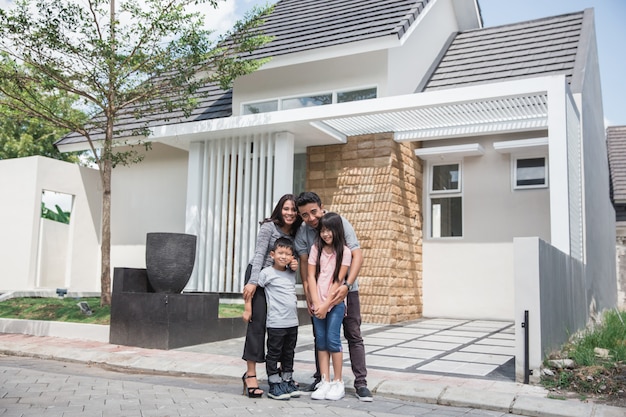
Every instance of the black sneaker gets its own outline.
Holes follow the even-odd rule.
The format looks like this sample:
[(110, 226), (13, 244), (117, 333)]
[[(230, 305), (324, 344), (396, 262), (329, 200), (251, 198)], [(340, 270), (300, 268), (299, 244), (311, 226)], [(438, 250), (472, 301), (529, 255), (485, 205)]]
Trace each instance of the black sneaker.
[(361, 386), (363, 387), (356, 388), (356, 395), (359, 400), (365, 402), (371, 402), (373, 401), (373, 397), (370, 391), (366, 386)]
[(289, 381), (284, 381), (283, 383), (285, 386), (285, 390), (289, 393), (291, 398), (297, 398), (301, 396), (302, 394), (297, 383), (296, 382), (292, 380), (287, 380)]
[(311, 384), (306, 387), (305, 387), (303, 391), (309, 393), (314, 392), (321, 381), (321, 378), (316, 378)]
[(287, 392), (287, 385), (283, 382), (278, 383), (270, 383), (270, 388), (268, 393), (268, 397), (277, 400), (289, 400), (291, 396), (289, 392)]

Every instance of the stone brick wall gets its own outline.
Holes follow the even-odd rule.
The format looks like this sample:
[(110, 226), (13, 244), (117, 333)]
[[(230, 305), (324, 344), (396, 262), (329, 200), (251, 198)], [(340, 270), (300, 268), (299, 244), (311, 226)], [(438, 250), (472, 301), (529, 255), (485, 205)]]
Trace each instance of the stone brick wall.
[(364, 260), (359, 276), (361, 310), (363, 322), (390, 324), (422, 317), (422, 163), (414, 154), (415, 143), (395, 143), (392, 133), (349, 137), (347, 144), (313, 147), (308, 147), (307, 160), (307, 189), (319, 194), (326, 209), (344, 215), (354, 227), (362, 247)]

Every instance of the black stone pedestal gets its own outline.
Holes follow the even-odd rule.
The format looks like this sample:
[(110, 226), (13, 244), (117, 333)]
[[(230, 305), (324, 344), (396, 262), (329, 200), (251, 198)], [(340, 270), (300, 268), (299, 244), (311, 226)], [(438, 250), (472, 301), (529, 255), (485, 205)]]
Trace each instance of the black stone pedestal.
[(114, 273), (111, 309), (110, 334), (110, 343), (124, 345), (160, 349), (170, 349), (244, 336), (248, 325), (240, 318), (218, 318), (219, 293), (191, 293), (177, 294), (155, 293), (149, 285), (146, 269), (115, 268)]

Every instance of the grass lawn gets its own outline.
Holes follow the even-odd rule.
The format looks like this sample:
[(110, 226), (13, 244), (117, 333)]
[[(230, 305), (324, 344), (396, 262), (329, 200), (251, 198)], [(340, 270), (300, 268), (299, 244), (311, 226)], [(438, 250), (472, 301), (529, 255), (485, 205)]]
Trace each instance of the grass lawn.
[[(100, 307), (100, 298), (96, 297), (80, 298), (66, 297), (62, 298), (32, 297), (24, 297), (22, 298), (13, 298), (0, 302), (0, 318), (10, 318), (34, 320), (43, 320), (73, 322), (108, 325), (110, 322), (110, 306)], [(243, 304), (220, 304), (219, 309), (219, 317), (223, 318), (236, 317), (241, 317), (243, 310)], [(93, 314), (87, 315), (82, 312), (78, 305), (79, 302), (86, 302), (91, 310)]]

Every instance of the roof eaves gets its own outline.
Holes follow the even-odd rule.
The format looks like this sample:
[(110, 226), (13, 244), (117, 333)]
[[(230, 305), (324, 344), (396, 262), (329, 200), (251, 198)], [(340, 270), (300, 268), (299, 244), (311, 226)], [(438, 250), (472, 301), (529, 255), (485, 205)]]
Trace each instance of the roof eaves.
[(578, 93), (582, 92), (582, 89), (586, 62), (591, 50), (592, 45), (595, 45), (594, 9), (588, 8), (583, 11), (583, 22), (581, 30), (578, 49), (573, 69), (572, 77), (570, 83), (570, 87), (573, 93)]
[(392, 32), (397, 34), (398, 39), (402, 39), (402, 37), (406, 34), (413, 23), (418, 19), (420, 15), (428, 5), (430, 2), (427, 0), (424, 2), (417, 2), (406, 15), (398, 24)]
[(401, 46), (400, 41), (395, 34), (371, 39), (361, 40), (351, 43), (346, 43), (329, 46), (315, 50), (305, 50), (282, 55), (274, 56), (259, 69), (263, 70), (311, 62), (321, 60), (337, 58), (345, 56), (377, 51), (384, 50)]

